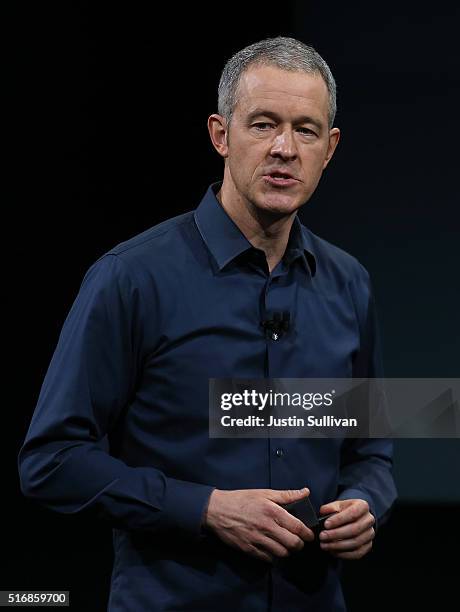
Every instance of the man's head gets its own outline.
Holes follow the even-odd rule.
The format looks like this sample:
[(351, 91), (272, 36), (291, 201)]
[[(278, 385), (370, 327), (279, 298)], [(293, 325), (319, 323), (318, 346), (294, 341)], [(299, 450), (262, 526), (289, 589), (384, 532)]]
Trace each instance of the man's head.
[(225, 170), (222, 194), (235, 206), (244, 206), (280, 216), (293, 213), (310, 198), (317, 185), (323, 170), (332, 156), (339, 138), (339, 130), (332, 127), (336, 109), (336, 92), (334, 79), (326, 63), (313, 49), (294, 39), (279, 37), (258, 42), (236, 53), (227, 63), (223, 71), (219, 86), (218, 114), (211, 115), (208, 125), (212, 141), (216, 149), (225, 160)]
[(328, 116), (329, 128), (332, 128), (336, 112), (336, 86), (334, 78), (328, 66), (321, 56), (311, 47), (293, 38), (278, 37), (260, 41), (241, 50), (232, 56), (225, 65), (220, 80), (218, 90), (218, 113), (230, 124), (234, 109), (238, 99), (238, 88), (242, 74), (249, 68), (258, 65), (271, 65), (290, 72), (304, 72), (308, 74), (315, 74), (321, 76), (325, 83), (328, 91), (329, 101)]

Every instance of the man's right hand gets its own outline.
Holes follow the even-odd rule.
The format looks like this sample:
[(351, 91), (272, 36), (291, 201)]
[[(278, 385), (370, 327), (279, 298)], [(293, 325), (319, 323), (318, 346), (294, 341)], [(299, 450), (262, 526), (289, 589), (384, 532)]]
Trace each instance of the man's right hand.
[(223, 490), (215, 489), (211, 494), (204, 522), (207, 528), (212, 530), (223, 541), (229, 545), (257, 558), (271, 563), (275, 557), (288, 557), (292, 552), (302, 550), (305, 541), (311, 541), (315, 538), (312, 531), (280, 505), (297, 501), (309, 495), (309, 490), (305, 488), (300, 490), (277, 490), (269, 489)]

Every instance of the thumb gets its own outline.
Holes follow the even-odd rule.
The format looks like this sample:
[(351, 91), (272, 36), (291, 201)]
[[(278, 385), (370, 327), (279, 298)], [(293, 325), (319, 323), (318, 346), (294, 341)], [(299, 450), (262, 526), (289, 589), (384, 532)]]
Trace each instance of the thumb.
[(280, 504), (284, 504), (296, 501), (308, 496), (309, 496), (310, 492), (308, 488), (305, 487), (299, 490), (272, 490), (272, 495), (269, 496), (270, 499), (275, 502)]
[(321, 506), (319, 511), (320, 515), (328, 514), (331, 513), (340, 512), (341, 508), (341, 502), (339, 501), (335, 501), (323, 505)]

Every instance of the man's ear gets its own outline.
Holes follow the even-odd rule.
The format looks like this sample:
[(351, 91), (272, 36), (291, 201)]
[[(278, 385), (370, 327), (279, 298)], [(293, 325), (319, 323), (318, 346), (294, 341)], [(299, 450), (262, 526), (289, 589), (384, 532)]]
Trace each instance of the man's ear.
[(337, 128), (332, 128), (329, 132), (329, 141), (327, 153), (325, 160), (323, 164), (323, 170), (327, 166), (334, 153), (340, 138), (340, 130)]
[(208, 129), (212, 143), (217, 152), (225, 159), (228, 155), (227, 130), (227, 124), (225, 118), (218, 114), (212, 114), (208, 119)]

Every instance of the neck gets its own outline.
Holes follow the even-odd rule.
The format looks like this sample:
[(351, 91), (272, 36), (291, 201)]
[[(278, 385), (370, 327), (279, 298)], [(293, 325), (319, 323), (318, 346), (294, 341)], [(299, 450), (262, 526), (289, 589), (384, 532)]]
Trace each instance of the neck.
[(287, 215), (280, 215), (261, 210), (249, 202), (244, 202), (235, 189), (225, 188), (225, 180), (221, 189), (216, 196), (224, 209), (250, 243), (255, 247), (264, 251), (270, 272), (274, 269), (284, 255), (289, 238), (290, 231), (297, 211)]

